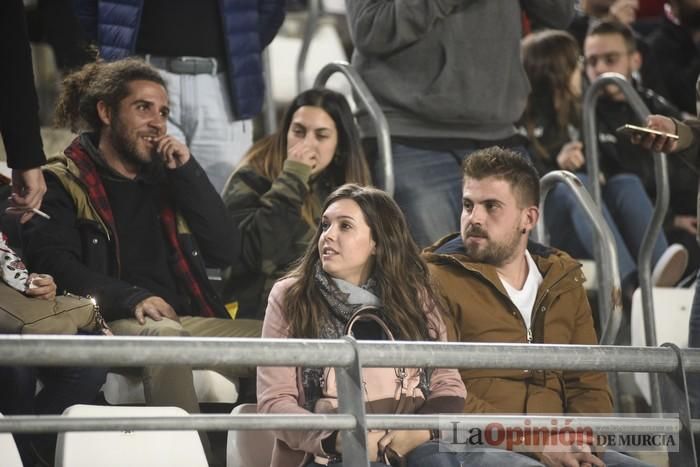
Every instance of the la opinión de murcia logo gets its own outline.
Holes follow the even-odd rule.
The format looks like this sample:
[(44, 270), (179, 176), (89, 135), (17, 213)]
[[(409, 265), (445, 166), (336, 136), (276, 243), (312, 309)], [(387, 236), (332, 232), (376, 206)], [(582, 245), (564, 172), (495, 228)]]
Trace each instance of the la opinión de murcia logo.
[(493, 448), (524, 452), (569, 451), (574, 446), (578, 447), (587, 446), (593, 451), (603, 450), (607, 448), (622, 449), (626, 451), (649, 451), (664, 450), (668, 452), (678, 452), (680, 426), (659, 425), (654, 427), (654, 418), (645, 419), (645, 424), (633, 428), (629, 424), (619, 425), (598, 426), (595, 431), (591, 426), (581, 425), (575, 418), (559, 417), (539, 417), (535, 420), (525, 417), (507, 422), (495, 421), (484, 425), (476, 426), (463, 421), (451, 420), (446, 416), (440, 423), (443, 441), (453, 451), (469, 451), (481, 448)]

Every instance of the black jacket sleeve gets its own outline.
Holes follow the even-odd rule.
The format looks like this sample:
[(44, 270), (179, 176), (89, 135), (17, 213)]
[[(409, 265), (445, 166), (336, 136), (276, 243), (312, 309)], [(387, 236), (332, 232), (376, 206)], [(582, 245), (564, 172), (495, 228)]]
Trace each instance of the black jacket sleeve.
[(168, 171), (170, 194), (175, 204), (186, 220), (201, 250), (205, 262), (208, 267), (226, 267), (240, 255), (241, 247), (241, 238), (240, 231), (231, 218), (227, 211), (221, 198), (212, 185), (202, 168), (192, 156), (187, 163), (177, 169)]
[(106, 321), (133, 317), (133, 309), (139, 302), (153, 294), (148, 291), (125, 282), (113, 276), (111, 269), (116, 269), (114, 254), (107, 238), (94, 222), (78, 221), (76, 214), (76, 210), (71, 197), (54, 175), (45, 172), (48, 190), (42, 204), (42, 209), (52, 218), (49, 220), (36, 216), (24, 226), (23, 235), (25, 258), (31, 270), (52, 275), (58, 287), (59, 292), (65, 291), (81, 295), (90, 295), (96, 298)]
[(6, 150), (8, 165), (14, 169), (28, 169), (41, 166), (45, 161), (38, 116), (38, 101), (35, 89), (30, 47), (23, 2), (19, 0), (1, 0), (0, 5), (0, 63), (7, 65), (0, 75), (0, 129)]

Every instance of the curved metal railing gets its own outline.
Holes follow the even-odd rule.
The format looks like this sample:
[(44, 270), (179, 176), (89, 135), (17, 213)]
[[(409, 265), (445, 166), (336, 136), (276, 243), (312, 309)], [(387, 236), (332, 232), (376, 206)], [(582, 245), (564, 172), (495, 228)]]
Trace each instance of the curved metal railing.
[(308, 0), (307, 5), (307, 14), (304, 33), (301, 46), (300, 52), (297, 59), (296, 67), (297, 89), (299, 93), (307, 89), (306, 77), (305, 76), (306, 63), (311, 43), (317, 28), (319, 19), (322, 13), (320, 0)]
[[(654, 244), (662, 228), (670, 198), (668, 180), (668, 171), (666, 155), (658, 152), (654, 157), (656, 197), (652, 219), (644, 235), (637, 263), (641, 291), (646, 342), (650, 346), (655, 346), (657, 342), (655, 324), (655, 317), (651, 283), (651, 257)], [(649, 114), (649, 110), (632, 86), (623, 76), (617, 73), (604, 73), (591, 83), (584, 96), (583, 105), (583, 135), (589, 179), (591, 180), (591, 196), (598, 206), (602, 206), (602, 199), (600, 183), (599, 152), (597, 137), (596, 106), (601, 93), (606, 86), (615, 85), (621, 90), (630, 106), (640, 120), (644, 121)], [(655, 374), (650, 374), (652, 410), (656, 412), (661, 405), (661, 395), (658, 380)], [(596, 267), (601, 283), (611, 281), (610, 273), (601, 262), (597, 262)]]
[(601, 212), (580, 180), (572, 173), (565, 171), (554, 171), (545, 175), (540, 182), (540, 215), (536, 235), (537, 241), (544, 244), (548, 244), (544, 222), (544, 208), (545, 200), (549, 193), (558, 183), (562, 183), (571, 189), (580, 205), (593, 226), (599, 240), (599, 249), (600, 253), (597, 261), (608, 273), (610, 280), (605, 282), (599, 280), (598, 295), (598, 312), (601, 331), (599, 342), (604, 345), (614, 345), (622, 320), (622, 308), (620, 276), (618, 267), (617, 252), (613, 236)]
[(376, 131), (378, 154), (383, 172), (384, 176), (385, 186), (381, 187), (386, 192), (393, 197), (395, 188), (393, 164), (390, 132), (388, 123), (381, 108), (374, 98), (364, 82), (357, 72), (349, 63), (340, 61), (330, 63), (323, 67), (318, 74), (314, 83), (314, 87), (323, 87), (331, 76), (335, 73), (340, 73), (344, 75), (350, 84), (356, 96), (358, 96), (363, 105), (367, 110), (374, 124)]

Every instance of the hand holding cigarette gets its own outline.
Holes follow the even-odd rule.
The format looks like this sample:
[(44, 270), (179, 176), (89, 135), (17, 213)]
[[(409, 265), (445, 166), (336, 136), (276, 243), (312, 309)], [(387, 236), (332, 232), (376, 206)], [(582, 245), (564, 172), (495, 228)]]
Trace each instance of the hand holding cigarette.
[(13, 206), (6, 208), (5, 213), (13, 215), (20, 215), (20, 223), (23, 223), (27, 221), (36, 214), (48, 220), (52, 219), (48, 214), (44, 212), (37, 208), (16, 207)]
[(41, 202), (47, 189), (42, 171), (40, 167), (28, 169), (14, 169), (12, 172), (12, 194), (10, 198), (10, 207), (6, 212), (20, 215), (20, 223), (25, 223), (37, 212), (41, 205)]

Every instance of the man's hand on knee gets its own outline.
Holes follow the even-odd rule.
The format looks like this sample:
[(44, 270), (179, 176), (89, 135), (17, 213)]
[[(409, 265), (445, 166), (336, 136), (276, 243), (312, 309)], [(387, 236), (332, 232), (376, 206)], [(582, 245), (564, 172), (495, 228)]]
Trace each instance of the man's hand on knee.
[(134, 311), (134, 315), (137, 321), (141, 324), (145, 324), (145, 318), (148, 317), (156, 321), (160, 321), (164, 318), (170, 319), (179, 323), (179, 319), (175, 311), (166, 301), (159, 297), (155, 296), (151, 296), (138, 303), (135, 307)]

